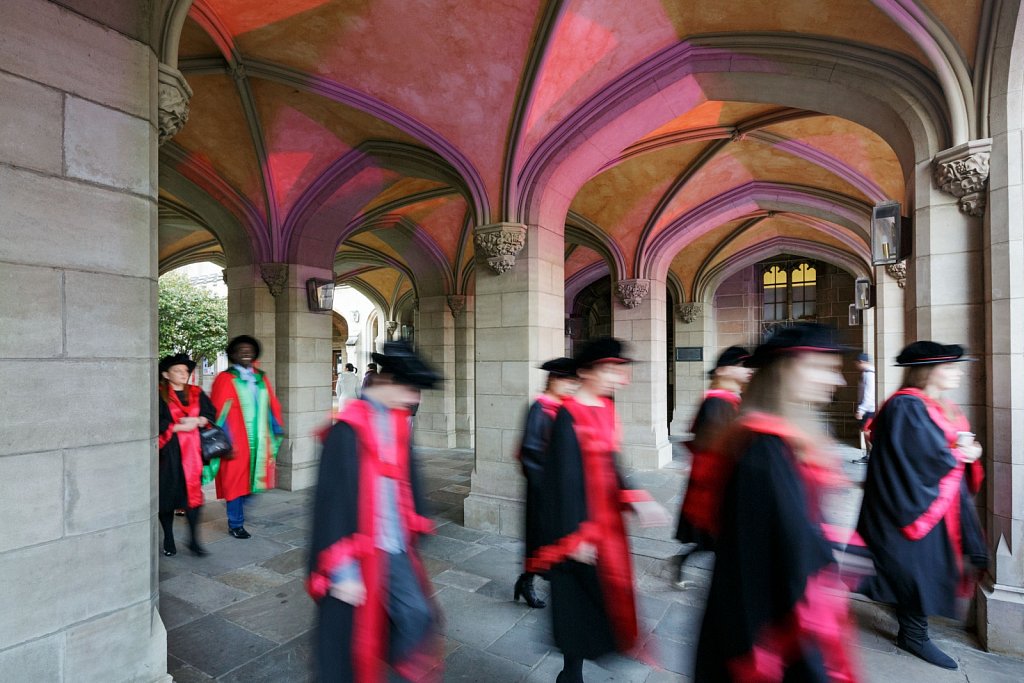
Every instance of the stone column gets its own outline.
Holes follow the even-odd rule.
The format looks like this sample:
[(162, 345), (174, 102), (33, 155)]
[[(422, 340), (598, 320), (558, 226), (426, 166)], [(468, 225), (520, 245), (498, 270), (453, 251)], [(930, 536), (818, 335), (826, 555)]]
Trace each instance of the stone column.
[(476, 304), (475, 327), (476, 347), (475, 388), (476, 395), (475, 438), (476, 456), (471, 495), (465, 501), (465, 522), (468, 527), (515, 536), (522, 530), (522, 481), (517, 456), (526, 409), (542, 388), (543, 374), (537, 367), (545, 360), (562, 355), (564, 342), (563, 307), (564, 288), (563, 231), (536, 226), (503, 223), (476, 228)]
[(455, 322), (453, 316), (455, 310), (461, 311), (457, 299), (454, 308), (449, 307), (449, 299), (455, 297), (437, 296), (428, 296), (419, 298), (419, 320), (416, 332), (416, 346), (426, 360), (444, 376), (444, 381), (432, 390), (423, 392), (421, 404), (417, 412), (415, 438), (419, 445), (436, 448), (450, 448), (455, 446)]
[(902, 383), (903, 369), (894, 366), (895, 360), (900, 351), (908, 342), (905, 332), (905, 300), (906, 266), (905, 261), (895, 265), (875, 268), (876, 294), (875, 308), (867, 313), (866, 318), (874, 315), (874, 363), (876, 371), (876, 406), (880, 407), (886, 398), (899, 389)]
[[(156, 500), (157, 210), (156, 57), (145, 41), (105, 27), (103, 11), (92, 6), (93, 19), (41, 0), (5, 3), (0, 53), (0, 384), (0, 496), (4, 512), (0, 555), (0, 678), (29, 681), (166, 681), (166, 632), (157, 609), (158, 595)], [(125, 11), (149, 16), (148, 2)]]
[(309, 278), (333, 279), (331, 269), (293, 264), (282, 268), (287, 273), (281, 278), (285, 284), (275, 299), (276, 365), (275, 374), (277, 395), (281, 403), (286, 437), (278, 452), (277, 487), (289, 490), (303, 489), (315, 484), (319, 446), (316, 433), (329, 422), (332, 408), (332, 327), (330, 313), (310, 313), (307, 299), (306, 282)]
[(632, 382), (616, 394), (616, 405), (623, 429), (621, 464), (626, 467), (641, 469), (656, 469), (671, 461), (671, 446), (668, 440), (667, 414), (666, 301), (665, 283), (661, 281), (632, 279), (617, 282), (613, 314), (613, 335), (625, 342), (635, 362), (631, 366)]
[(279, 280), (282, 271), (286, 276), (287, 270), (281, 271), (278, 264), (249, 264), (224, 268), (224, 278), (228, 291), (228, 339), (243, 334), (254, 336), (261, 344), (260, 366), (274, 381), (276, 364), (276, 323), (275, 298), (270, 288), (280, 293), (285, 283)]
[(474, 358), (475, 348), (475, 296), (464, 296), (464, 310), (455, 318), (455, 400), (456, 446), (460, 448), (473, 448), (475, 441), (475, 384), (474, 380), (475, 368)]
[(699, 303), (689, 303), (676, 306), (675, 335), (676, 345), (680, 347), (703, 347), (703, 361), (675, 362), (676, 376), (676, 398), (671, 430), (673, 436), (689, 436), (693, 420), (702, 402), (704, 392), (708, 385), (707, 371), (712, 365), (719, 351), (715, 343), (715, 335), (712, 305)]
[[(1024, 187), (1021, 175), (1024, 162), (1021, 145), (1024, 91), (1015, 70), (992, 81), (992, 163), (989, 200), (990, 209), (985, 223), (985, 287), (988, 359), (984, 368), (989, 381), (987, 386), (988, 440), (983, 442), (986, 448), (988, 538), (994, 550), (991, 571), (995, 583), (988, 591), (979, 591), (978, 633), (987, 650), (1024, 656), (1024, 392), (1020, 391), (1024, 374)], [(1001, 69), (1013, 69), (1009, 55), (1011, 36), (999, 36)]]

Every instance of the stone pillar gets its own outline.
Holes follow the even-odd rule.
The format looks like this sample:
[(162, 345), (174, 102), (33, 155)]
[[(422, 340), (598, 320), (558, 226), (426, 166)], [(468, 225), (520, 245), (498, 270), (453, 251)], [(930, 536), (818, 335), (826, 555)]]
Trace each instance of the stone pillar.
[[(245, 333), (259, 340), (261, 347), (260, 367), (276, 382), (276, 325), (275, 298), (263, 274), (264, 270), (269, 276), (277, 272), (274, 264), (266, 264), (262, 267), (255, 264), (225, 267), (224, 278), (228, 291), (228, 339)], [(283, 290), (283, 281), (280, 287), (273, 285), (279, 293)], [(274, 278), (270, 277), (270, 282), (275, 282)]]
[(621, 463), (625, 467), (641, 469), (656, 469), (671, 461), (671, 448), (668, 438), (667, 418), (666, 299), (665, 283), (661, 281), (632, 279), (619, 281), (616, 286), (616, 300), (613, 306), (613, 335), (625, 342), (635, 362), (631, 366), (632, 382), (616, 394), (616, 405), (623, 428)]
[(452, 312), (462, 310), (457, 304), (450, 309), (448, 300), (456, 297), (436, 296), (419, 298), (419, 320), (416, 332), (416, 346), (425, 359), (444, 376), (444, 381), (432, 390), (423, 392), (421, 404), (417, 412), (415, 438), (419, 445), (435, 448), (450, 448), (455, 446), (455, 323)]
[(309, 312), (306, 283), (309, 278), (333, 279), (331, 269), (289, 264), (281, 269), (286, 273), (281, 279), (285, 284), (275, 299), (276, 365), (275, 374), (277, 395), (281, 403), (285, 429), (285, 438), (278, 453), (277, 487), (290, 490), (304, 489), (315, 484), (319, 448), (317, 432), (329, 422), (332, 409), (332, 326), (330, 313)]
[[(1020, 389), (1024, 380), (1024, 183), (1020, 174), (1024, 164), (1021, 143), (1024, 114), (1024, 90), (1015, 70), (1011, 76), (992, 80), (992, 166), (989, 200), (990, 208), (985, 227), (985, 287), (988, 358), (986, 364), (989, 437), (984, 443), (985, 451), (988, 537), (994, 551), (991, 572), (995, 582), (989, 591), (979, 591), (978, 633), (987, 650), (1024, 657), (1024, 394)], [(1011, 68), (1010, 52), (1011, 36), (1000, 36), (1001, 48), (997, 53), (1006, 70)]]
[(873, 360), (876, 371), (876, 406), (880, 407), (885, 399), (901, 387), (904, 369), (894, 366), (895, 360), (900, 351), (908, 342), (905, 331), (905, 300), (906, 266), (905, 261), (891, 266), (879, 267), (875, 268), (875, 308), (867, 313), (865, 320), (873, 313), (874, 321), (874, 355)]
[[(564, 288), (564, 238), (561, 230), (504, 223), (476, 228), (476, 301), (475, 330), (476, 345), (475, 390), (476, 394), (475, 437), (476, 456), (471, 493), (465, 502), (465, 522), (467, 527), (516, 536), (522, 529), (522, 481), (517, 454), (527, 407), (542, 389), (543, 373), (538, 368), (543, 361), (562, 355), (564, 340), (563, 308)], [(525, 251), (519, 253), (525, 239)]]
[[(4, 5), (0, 63), (0, 384), (0, 496), (4, 512), (0, 555), (0, 678), (29, 681), (166, 681), (166, 632), (158, 612), (156, 496), (157, 212), (156, 57), (145, 42), (104, 26), (104, 16), (89, 19), (47, 1), (26, 0)], [(148, 17), (148, 3), (138, 3), (137, 11)]]
[(464, 310), (455, 318), (455, 400), (456, 446), (460, 448), (473, 448), (475, 441), (475, 384), (474, 380), (475, 368), (474, 358), (475, 346), (475, 296), (464, 296)]
[(680, 347), (702, 347), (704, 361), (675, 362), (676, 392), (675, 408), (671, 428), (672, 436), (688, 436), (695, 416), (702, 402), (704, 393), (709, 383), (707, 371), (713, 364), (719, 350), (716, 345), (712, 306), (701, 303), (689, 303), (676, 306), (675, 335), (676, 345)]

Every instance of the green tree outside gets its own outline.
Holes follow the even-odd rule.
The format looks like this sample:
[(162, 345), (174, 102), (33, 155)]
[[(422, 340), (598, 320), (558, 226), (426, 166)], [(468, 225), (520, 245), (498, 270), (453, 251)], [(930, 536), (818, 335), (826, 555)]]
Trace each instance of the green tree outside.
[(159, 278), (158, 331), (160, 357), (183, 352), (188, 354), (199, 364), (204, 357), (212, 363), (227, 344), (227, 301), (218, 298), (206, 289), (192, 284), (187, 277), (179, 274), (169, 274)]

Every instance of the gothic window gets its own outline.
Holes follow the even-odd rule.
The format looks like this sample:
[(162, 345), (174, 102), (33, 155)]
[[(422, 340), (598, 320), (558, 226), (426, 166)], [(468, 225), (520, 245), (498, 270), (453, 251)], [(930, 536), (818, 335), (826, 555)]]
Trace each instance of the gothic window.
[(817, 268), (812, 262), (787, 260), (762, 264), (762, 322), (772, 324), (785, 323), (800, 320), (814, 320), (816, 316), (816, 300)]

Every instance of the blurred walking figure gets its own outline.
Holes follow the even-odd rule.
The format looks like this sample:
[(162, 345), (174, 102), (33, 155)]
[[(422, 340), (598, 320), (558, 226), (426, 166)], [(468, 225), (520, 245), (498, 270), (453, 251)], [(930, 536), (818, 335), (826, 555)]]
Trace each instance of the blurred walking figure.
[[(572, 395), (577, 385), (574, 362), (571, 358), (562, 357), (545, 362), (540, 368), (548, 372), (546, 389), (531, 406), (527, 415), (520, 452), (520, 462), (527, 481), (525, 505), (525, 560), (529, 560), (540, 545), (542, 517), (541, 510), (543, 499), (542, 479), (545, 453), (555, 417), (564, 397)], [(530, 608), (543, 608), (547, 604), (536, 595), (533, 583), (536, 575), (526, 570), (517, 580), (514, 589), (514, 602), (522, 596)]]
[(831, 546), (822, 528), (821, 496), (825, 489), (839, 484), (838, 464), (822, 450), (829, 443), (818, 419), (821, 408), (832, 400), (833, 389), (843, 385), (841, 349), (832, 329), (809, 322), (779, 330), (756, 349), (746, 365), (757, 369), (744, 394), (741, 414), (726, 437), (722, 453), (736, 461), (722, 498), (720, 534), (716, 540), (716, 562), (698, 647), (695, 681), (856, 681), (848, 650), (857, 633), (848, 614), (846, 592), (839, 583)]
[(338, 399), (338, 411), (342, 410), (348, 401), (358, 398), (360, 387), (360, 380), (355, 367), (352, 363), (346, 363), (343, 372), (339, 375), (336, 387), (336, 392)]
[(244, 527), (244, 506), (249, 495), (271, 489), (276, 485), (276, 457), (284, 432), (280, 406), (267, 376), (255, 364), (261, 353), (260, 343), (251, 336), (241, 335), (230, 340), (226, 350), (231, 366), (217, 376), (212, 387), (212, 400), (219, 414), (228, 404), (225, 427), (233, 446), (233, 457), (229, 460), (222, 460), (216, 479), (217, 497), (226, 500), (229, 534), (236, 539), (248, 539), (252, 536)]
[(375, 380), (377, 375), (378, 367), (376, 363), (370, 362), (368, 365), (362, 380), (360, 391), (364, 390), (372, 385)]
[(437, 635), (438, 613), (429, 597), (433, 592), (415, 545), (420, 535), (433, 529), (418, 478), (410, 430), (409, 408), (419, 403), (421, 389), (430, 389), (442, 378), (420, 359), (406, 342), (387, 342), (383, 354), (372, 354), (381, 369), (372, 386), (365, 390), (361, 400), (349, 401), (325, 437), (314, 505), (308, 591), (318, 605), (317, 653), (318, 681), (371, 683), (387, 680), (388, 665), (409, 681), (440, 680), (441, 643)]
[(159, 451), (159, 493), (158, 516), (164, 534), (163, 553), (167, 557), (177, 554), (173, 530), (175, 509), (183, 509), (190, 531), (189, 550), (199, 557), (207, 554), (200, 544), (197, 531), (200, 507), (204, 504), (201, 481), (203, 466), (201, 451), (200, 429), (216, 419), (215, 407), (200, 387), (187, 383), (196, 365), (185, 353), (163, 357), (159, 362), (160, 381), (159, 412), (160, 431), (158, 439)]
[(907, 368), (902, 388), (884, 403), (872, 425), (872, 447), (858, 529), (874, 556), (878, 574), (867, 581), (860, 591), (876, 600), (895, 604), (899, 627), (897, 646), (946, 670), (958, 668), (956, 662), (929, 641), (927, 616), (936, 615), (958, 618), (957, 598), (973, 594), (973, 578), (988, 566), (988, 552), (972, 496), (980, 489), (984, 475), (979, 460), (982, 451), (964, 415), (954, 403), (942, 399), (942, 393), (958, 388), (963, 374), (958, 363), (968, 361), (961, 346), (919, 340), (902, 349), (896, 364)]
[(867, 464), (868, 460), (866, 433), (875, 415), (876, 406), (875, 383), (875, 370), (871, 363), (870, 355), (861, 352), (857, 359), (857, 366), (860, 373), (860, 379), (858, 387), (858, 401), (855, 416), (859, 423), (861, 448), (864, 452), (863, 456), (854, 462), (858, 464)]
[(626, 489), (614, 459), (620, 448), (621, 430), (612, 398), (615, 390), (629, 383), (628, 362), (618, 339), (598, 338), (583, 346), (575, 358), (580, 385), (575, 396), (566, 396), (557, 413), (544, 459), (542, 520), (542, 544), (526, 565), (530, 572), (547, 572), (551, 587), (553, 637), (565, 660), (557, 679), (558, 683), (581, 683), (584, 659), (594, 659), (615, 651), (629, 651), (636, 643), (638, 633), (630, 553), (621, 512), (631, 508), (644, 526), (668, 525), (670, 515), (644, 491)]
[(720, 354), (711, 373), (711, 383), (691, 428), (694, 436), (688, 445), (693, 457), (677, 526), (676, 539), (687, 546), (682, 554), (677, 556), (679, 565), (675, 587), (682, 589), (692, 588), (694, 583), (683, 580), (684, 563), (689, 555), (698, 550), (714, 550), (714, 538), (718, 533), (721, 495), (734, 461), (720, 454), (721, 440), (729, 426), (738, 416), (742, 390), (750, 380), (753, 371), (743, 366), (751, 354), (743, 347), (731, 346)]

